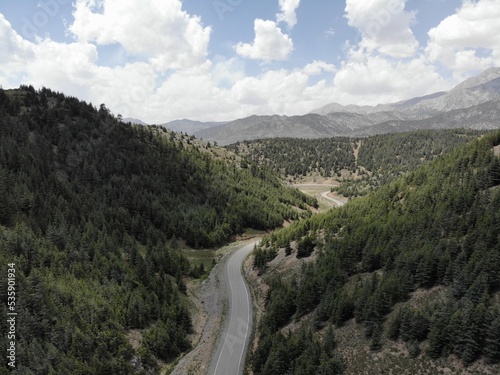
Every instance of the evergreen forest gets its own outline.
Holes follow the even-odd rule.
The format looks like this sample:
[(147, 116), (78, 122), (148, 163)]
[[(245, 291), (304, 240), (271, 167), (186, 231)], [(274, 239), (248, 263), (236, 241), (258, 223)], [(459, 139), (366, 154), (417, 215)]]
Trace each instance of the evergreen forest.
[[(316, 204), (314, 199), (282, 184), (276, 175), (254, 165), (243, 167), (232, 157), (216, 157), (214, 149), (185, 135), (171, 132), (159, 126), (143, 127), (123, 123), (102, 104), (97, 108), (91, 104), (44, 88), (36, 90), (30, 85), (14, 90), (0, 90), (0, 253), (2, 285), (7, 285), (7, 264), (14, 264), (16, 289), (15, 310), (18, 314), (16, 336), (17, 370), (18, 374), (148, 374), (157, 372), (160, 361), (167, 364), (191, 347), (187, 335), (191, 329), (191, 320), (187, 305), (185, 278), (193, 272), (192, 267), (180, 251), (180, 247), (208, 248), (223, 244), (246, 228), (269, 230), (280, 227), (285, 220), (291, 221), (310, 216), (310, 207)], [(2, 287), (1, 315), (6, 318), (8, 310), (6, 288)], [(1, 351), (6, 354), (7, 336), (1, 336)], [(8, 332), (7, 320), (2, 318), (0, 328), (1, 332)], [(8, 373), (7, 363), (3, 360), (0, 373)], [(141, 340), (132, 340), (138, 333)]]
[[(424, 358), (428, 363), (454, 357), (464, 368), (480, 363), (494, 372), (500, 369), (500, 131), (489, 133), (466, 130), (420, 131), (356, 139), (336, 138), (315, 140), (273, 139), (239, 143), (223, 149), (160, 126), (135, 126), (110, 113), (103, 103), (99, 107), (48, 89), (23, 86), (15, 90), (0, 90), (0, 257), (2, 268), (0, 283), (7, 285), (8, 265), (15, 269), (16, 353), (18, 374), (153, 374), (192, 348), (188, 333), (193, 332), (185, 281), (206, 272), (183, 255), (186, 248), (212, 249), (228, 242), (248, 228), (270, 232), (254, 251), (254, 265), (269, 288), (265, 297), (265, 309), (256, 331), (258, 345), (251, 350), (249, 365), (255, 375), (293, 374), (308, 375), (349, 373), (351, 364), (339, 346), (338, 330), (351, 325), (364, 336), (372, 353), (380, 353), (396, 342), (413, 358)], [(343, 207), (312, 216), (317, 200), (285, 185), (282, 180), (296, 181), (308, 176), (332, 177), (341, 183), (338, 192), (356, 198)], [(281, 259), (301, 266), (282, 274), (273, 272), (272, 260)], [(10, 308), (7, 289), (1, 288), (0, 314), (6, 318)], [(6, 336), (2, 336), (0, 347), (6, 353), (9, 344)], [(7, 319), (0, 320), (0, 331), (9, 332)], [(11, 372), (4, 361), (0, 374)]]
[[(264, 315), (258, 327), (259, 347), (252, 353), (252, 367), (255, 374), (339, 374), (346, 368), (346, 361), (333, 346), (337, 330), (347, 324), (353, 324), (369, 342), (369, 349), (376, 354), (392, 343), (401, 343), (412, 358), (421, 357), (429, 362), (455, 357), (464, 369), (479, 362), (485, 366), (494, 366), (484, 373), (498, 373), (500, 359), (500, 131), (480, 137), (437, 158), (368, 194), (345, 205), (274, 232), (263, 240), (255, 253), (254, 263), (270, 286)], [(298, 272), (285, 274), (272, 273), (268, 263), (278, 255), (306, 260)], [(303, 336), (308, 336), (312, 345), (304, 345)]]
[(239, 142), (226, 147), (243, 156), (246, 163), (257, 163), (265, 166), (291, 182), (299, 182), (301, 178), (308, 177), (334, 178), (340, 182), (340, 186), (335, 190), (345, 196), (351, 198), (363, 195), (372, 190), (387, 183), (422, 164), (448, 152), (454, 148), (471, 141), (485, 132), (463, 129), (452, 129), (450, 130), (421, 130), (409, 132), (378, 135), (364, 138), (328, 138), (314, 139), (276, 138)]

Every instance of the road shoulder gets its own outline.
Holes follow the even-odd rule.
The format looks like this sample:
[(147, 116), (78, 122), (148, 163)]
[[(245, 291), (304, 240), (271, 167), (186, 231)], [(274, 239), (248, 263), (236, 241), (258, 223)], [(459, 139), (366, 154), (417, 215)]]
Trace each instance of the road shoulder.
[(218, 260), (207, 279), (190, 291), (190, 297), (193, 301), (197, 311), (192, 316), (194, 321), (193, 326), (199, 331), (195, 333), (195, 342), (192, 350), (179, 360), (171, 375), (207, 375), (221, 334), (228, 323), (226, 318), (229, 310), (229, 289), (228, 282), (225, 276), (225, 271), (227, 262), (230, 257), (236, 250), (249, 243), (256, 240), (248, 240), (246, 241), (239, 241), (216, 251), (216, 256)]

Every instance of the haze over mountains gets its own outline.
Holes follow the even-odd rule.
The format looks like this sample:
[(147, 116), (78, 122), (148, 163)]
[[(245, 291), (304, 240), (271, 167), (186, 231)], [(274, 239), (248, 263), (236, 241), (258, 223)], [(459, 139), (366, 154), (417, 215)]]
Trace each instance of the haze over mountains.
[[(306, 115), (296, 116), (252, 116), (213, 126), (214, 123), (204, 123), (206, 128), (192, 133), (197, 137), (224, 145), (233, 143), (237, 141), (277, 137), (308, 138), (317, 138), (339, 136), (366, 136), (385, 133), (407, 131), (419, 129), (444, 129), (461, 127), (475, 129), (495, 129), (499, 127), (500, 101), (500, 68), (491, 68), (476, 76), (466, 80), (448, 92), (440, 92), (395, 103), (372, 106), (342, 105), (334, 103), (319, 108)], [(189, 132), (192, 128), (186, 127), (183, 131)], [(174, 122), (171, 125), (181, 125)], [(167, 128), (170, 124), (164, 124)]]
[[(183, 133), (187, 133), (191, 135), (201, 130), (216, 126), (224, 124), (228, 122), (207, 122), (197, 121), (187, 119), (175, 120), (167, 123), (159, 124), (173, 131)], [(136, 125), (150, 125), (139, 119), (133, 118), (123, 118), (123, 122), (127, 123), (129, 122)]]
[(195, 121), (187, 119), (180, 120), (176, 120), (163, 124), (162, 125), (171, 130), (177, 132), (183, 132), (187, 133), (191, 135), (201, 130), (221, 125), (225, 124), (227, 122), (207, 122)]

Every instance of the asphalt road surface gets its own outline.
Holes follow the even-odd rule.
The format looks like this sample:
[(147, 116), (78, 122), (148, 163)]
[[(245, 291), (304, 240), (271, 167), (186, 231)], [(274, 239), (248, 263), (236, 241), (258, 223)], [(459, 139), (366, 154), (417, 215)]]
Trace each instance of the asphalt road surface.
[(327, 195), (331, 192), (330, 191), (326, 191), (321, 194), (323, 197), (329, 200), (334, 202), (338, 207), (342, 207), (345, 203), (337, 199), (333, 198)]
[(229, 287), (229, 301), (230, 307), (228, 316), (214, 356), (208, 373), (211, 375), (237, 375), (242, 374), (248, 342), (250, 338), (252, 318), (252, 304), (249, 290), (247, 286), (241, 271), (243, 262), (246, 257), (253, 249), (255, 242), (244, 246), (231, 255), (226, 264), (224, 276)]

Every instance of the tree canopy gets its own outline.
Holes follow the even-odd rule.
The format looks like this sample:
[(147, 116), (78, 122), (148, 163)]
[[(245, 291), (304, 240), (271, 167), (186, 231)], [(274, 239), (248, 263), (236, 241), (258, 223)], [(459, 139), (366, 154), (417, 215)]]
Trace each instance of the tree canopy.
[[(192, 326), (187, 306), (183, 278), (190, 274), (190, 264), (178, 249), (179, 241), (193, 247), (213, 247), (221, 244), (246, 228), (269, 230), (281, 226), (284, 221), (310, 216), (309, 206), (315, 204), (315, 200), (283, 185), (275, 175), (258, 168), (241, 168), (239, 163), (214, 156), (215, 148), (205, 148), (188, 136), (171, 132), (161, 127), (142, 127), (122, 123), (102, 104), (97, 108), (91, 104), (44, 88), (37, 91), (31, 85), (15, 90), (0, 90), (0, 258), (2, 264), (15, 263), (18, 289), (17, 310), (20, 322), (16, 334), (19, 373), (28, 374), (104, 374), (147, 373), (156, 369), (158, 359), (169, 362), (191, 346), (186, 336)], [(0, 306), (6, 318), (6, 291), (2, 288), (3, 302)], [(138, 343), (129, 337), (135, 331), (140, 332), (141, 339)], [(2, 335), (1, 346), (6, 349), (7, 337)], [(2, 331), (6, 332), (6, 321), (2, 318)]]
[[(271, 283), (270, 298), (260, 329), (261, 341), (267, 345), (266, 354), (254, 368), (257, 374), (264, 373), (262, 363), (282, 361), (276, 341), (282, 327), (291, 319), (297, 319), (312, 311), (315, 330), (326, 324), (340, 325), (353, 318), (371, 341), (371, 350), (380, 350), (384, 338), (406, 342), (415, 356), (422, 341), (427, 343), (425, 354), (429, 359), (455, 354), (467, 366), (483, 356), (490, 364), (499, 362), (498, 318), (500, 310), (498, 295), (500, 284), (500, 158), (494, 155), (493, 147), (500, 144), (500, 132), (494, 132), (441, 156), (375, 191), (344, 206), (316, 216), (273, 233), (262, 241), (258, 251), (266, 261), (294, 242), (299, 244), (296, 256), (305, 240), (314, 242), (317, 258), (292, 279), (293, 287), (279, 279)], [(440, 285), (446, 292), (443, 298), (420, 304), (415, 303), (394, 311), (395, 305), (410, 298), (411, 293), (418, 289), (428, 290)]]

